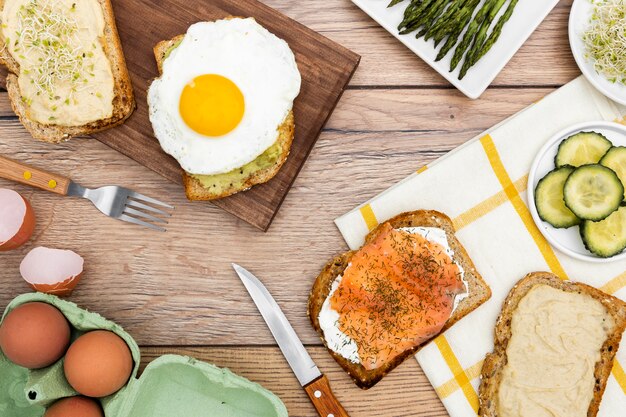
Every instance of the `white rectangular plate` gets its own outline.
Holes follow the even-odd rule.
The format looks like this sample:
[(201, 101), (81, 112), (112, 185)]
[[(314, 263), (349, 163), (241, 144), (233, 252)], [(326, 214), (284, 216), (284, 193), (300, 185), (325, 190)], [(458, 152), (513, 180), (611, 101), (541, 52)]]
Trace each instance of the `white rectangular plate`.
[[(513, 14), (502, 30), (500, 38), (487, 54), (469, 70), (463, 80), (458, 80), (458, 73), (462, 64), (458, 65), (454, 72), (450, 73), (449, 69), (454, 47), (440, 62), (435, 62), (438, 51), (443, 42), (435, 49), (433, 39), (427, 41), (414, 38), (418, 31), (405, 35), (399, 35), (397, 28), (398, 24), (402, 21), (405, 8), (410, 3), (406, 0), (388, 9), (389, 0), (351, 0), (354, 4), (360, 8), (378, 23), (468, 97), (474, 99), (478, 98), (487, 88), (506, 64), (556, 5), (559, 0), (520, 0), (515, 9)], [(499, 17), (506, 9), (508, 1), (494, 20), (493, 26)], [(480, 8), (481, 3), (476, 10)]]

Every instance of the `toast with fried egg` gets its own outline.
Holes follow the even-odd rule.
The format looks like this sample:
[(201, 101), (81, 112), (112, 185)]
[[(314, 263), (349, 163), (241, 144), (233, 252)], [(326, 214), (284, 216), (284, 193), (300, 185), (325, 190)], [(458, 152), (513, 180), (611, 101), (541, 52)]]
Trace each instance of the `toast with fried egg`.
[[(287, 159), (294, 139), (295, 125), (293, 110), (290, 110), (287, 115), (277, 129), (277, 138), (275, 143), (256, 159), (245, 165), (223, 174), (203, 175), (195, 175), (182, 170), (182, 176), (186, 195), (189, 200), (196, 201), (204, 201), (224, 198), (248, 189), (255, 185), (266, 183), (276, 175)], [(182, 41), (185, 35), (181, 34), (171, 39), (159, 42), (153, 50), (160, 76), (163, 72), (163, 63), (170, 54)], [(236, 19), (232, 16), (224, 20)]]
[[(6, 47), (10, 43), (14, 45), (16, 41), (0, 32), (0, 40), (4, 46), (0, 51), (0, 63), (8, 69), (9, 73), (6, 78), (6, 86), (12, 107), (24, 126), (34, 138), (44, 141), (54, 143), (65, 141), (72, 137), (86, 135), (111, 128), (121, 124), (131, 115), (136, 106), (131, 82), (126, 65), (110, 0), (91, 0), (91, 3), (83, 2), (79, 4), (70, 1), (66, 14), (71, 17), (73, 13), (80, 13), (83, 7), (94, 7), (95, 24), (102, 27), (102, 32), (92, 44), (100, 43), (105, 58), (84, 67), (74, 67), (76, 77), (74, 81), (82, 83), (76, 89), (84, 89), (92, 83), (91, 78), (86, 74), (83, 80), (83, 72), (111, 72), (113, 93), (104, 92), (104, 100), (111, 99), (106, 105), (110, 110), (96, 114), (92, 112), (94, 101), (93, 95), (101, 95), (101, 92), (94, 92), (89, 103), (82, 102), (72, 103), (85, 114), (81, 121), (67, 120), (63, 117), (49, 117), (45, 120), (35, 120), (31, 106), (36, 97), (26, 98), (18, 77), (25, 75), (21, 70), (19, 60), (25, 57), (25, 55), (14, 56), (15, 48)], [(8, 8), (14, 0), (0, 0), (0, 8), (3, 18), (3, 30), (6, 26)], [(60, 108), (70, 103), (70, 97), (54, 96), (59, 102), (53, 106)], [(36, 37), (31, 40), (39, 46), (42, 40)], [(36, 2), (26, 8), (40, 5), (47, 2)], [(109, 69), (100, 68), (99, 65), (108, 65)], [(46, 30), (45, 24), (36, 30)], [(83, 58), (90, 56), (88, 51), (83, 54)], [(62, 62), (57, 66), (61, 68), (66, 64)], [(54, 41), (43, 39), (53, 45)], [(83, 31), (84, 27), (79, 27), (78, 32)], [(57, 12), (61, 17), (64, 12)]]
[[(401, 214), (379, 225), (368, 234), (361, 249), (347, 252), (337, 256), (325, 266), (315, 281), (309, 297), (308, 314), (312, 324), (332, 356), (349, 374), (358, 386), (364, 389), (370, 388), (406, 359), (416, 353), (422, 346), (489, 299), (492, 292), (478, 272), (467, 252), (455, 236), (455, 230), (452, 222), (445, 214), (430, 210), (421, 210)], [(345, 278), (347, 268), (366, 270), (358, 257), (374, 262), (370, 270), (373, 279), (360, 285), (350, 285), (356, 281), (353, 272), (352, 281), (343, 291), (347, 295), (341, 303), (340, 315), (361, 309), (363, 313), (353, 313), (354, 317), (362, 316), (365, 324), (360, 330), (354, 323), (348, 325), (356, 327), (355, 334), (364, 334), (363, 339), (373, 340), (370, 336), (377, 338), (369, 352), (380, 358), (365, 365), (362, 356), (368, 356), (368, 350), (356, 343), (358, 360), (347, 358), (345, 353), (339, 353), (329, 340), (320, 317), (341, 283)], [(423, 275), (426, 279), (422, 282), (436, 282), (437, 287), (419, 288), (419, 277), (413, 281), (400, 277), (398, 285), (414, 293), (406, 296), (391, 290), (386, 280), (397, 275), (392, 271), (400, 267), (401, 273), (415, 271), (417, 276)], [(417, 230), (427, 230), (425, 237), (432, 231), (439, 231), (439, 243), (435, 244), (426, 239), (416, 238), (400, 233), (395, 246), (386, 243), (390, 231)], [(439, 300), (433, 298), (429, 308), (420, 302), (437, 293), (441, 296)], [(436, 306), (442, 299), (448, 307), (439, 312)], [(371, 261), (377, 255), (376, 251), (384, 254), (381, 261)], [(406, 325), (411, 331), (405, 334), (398, 326)], [(412, 306), (398, 300), (404, 298), (413, 301)], [(412, 323), (425, 323), (421, 328), (410, 327)], [(412, 262), (416, 260), (414, 265), (408, 269), (401, 265)], [(401, 317), (383, 317), (390, 312)], [(401, 253), (400, 257), (390, 256), (390, 252)], [(400, 339), (403, 343), (399, 349), (395, 346)], [(361, 301), (370, 299), (369, 305)], [(385, 350), (391, 353), (380, 356)], [(456, 275), (462, 282), (454, 281)], [(369, 293), (366, 289), (377, 287)], [(451, 292), (457, 294), (450, 299)], [(371, 323), (379, 323), (371, 328)], [(441, 240), (444, 235), (446, 244)], [(342, 344), (352, 344), (348, 341)]]
[[(546, 272), (533, 272), (522, 279), (513, 287), (503, 304), (502, 311), (496, 323), (494, 337), (494, 351), (487, 355), (482, 367), (479, 394), (479, 417), (496, 417), (548, 415), (560, 416), (581, 415), (592, 417), (597, 415), (601, 401), (623, 333), (626, 329), (626, 303), (595, 288), (581, 283), (561, 280), (556, 275)], [(597, 360), (578, 360), (578, 351), (595, 351), (587, 343), (595, 344)], [(564, 306), (561, 312), (549, 310), (549, 306), (559, 303)], [(522, 399), (526, 389), (530, 390), (533, 401)], [(586, 374), (585, 384), (578, 388), (578, 378)], [(500, 394), (507, 399), (505, 406), (500, 407)], [(537, 321), (523, 324), (536, 313)], [(537, 332), (537, 346), (533, 341), (532, 333)], [(541, 347), (544, 343), (547, 347), (545, 355)], [(521, 379), (517, 384), (514, 380), (515, 375)], [(534, 386), (538, 383), (542, 386), (538, 389)], [(588, 363), (593, 365), (589, 370)]]

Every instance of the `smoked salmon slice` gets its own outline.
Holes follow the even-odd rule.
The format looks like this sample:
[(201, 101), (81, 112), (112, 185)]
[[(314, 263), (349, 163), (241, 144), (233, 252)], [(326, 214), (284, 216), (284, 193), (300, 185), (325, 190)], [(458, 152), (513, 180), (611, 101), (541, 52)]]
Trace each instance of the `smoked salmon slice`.
[(467, 291), (462, 278), (462, 270), (451, 258), (442, 245), (430, 240), (419, 234), (413, 234), (386, 224), (376, 238), (364, 246), (352, 256), (339, 284), (330, 301), (331, 308), (339, 313), (338, 328), (356, 343), (361, 364), (368, 370), (375, 369), (387, 363), (405, 351), (421, 344), (438, 334), (452, 314), (456, 296)]

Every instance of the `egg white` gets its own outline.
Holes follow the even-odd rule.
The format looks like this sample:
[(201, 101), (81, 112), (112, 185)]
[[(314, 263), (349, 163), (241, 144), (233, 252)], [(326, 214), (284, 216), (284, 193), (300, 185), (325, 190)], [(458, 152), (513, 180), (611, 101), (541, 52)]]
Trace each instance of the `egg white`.
[[(155, 135), (164, 151), (173, 156), (187, 173), (200, 175), (209, 175), (229, 172), (254, 160), (272, 145), (278, 138), (277, 129), (293, 106), (293, 101), (300, 91), (301, 79), (293, 53), (285, 41), (275, 36), (251, 18), (236, 18), (211, 22), (200, 22), (190, 26), (180, 45), (174, 49), (164, 62), (162, 76), (152, 82), (148, 92), (149, 115)], [(245, 102), (245, 112), (240, 124), (232, 131), (220, 137), (206, 137), (189, 128), (180, 115), (179, 108), (180, 96), (185, 85), (198, 76), (204, 74), (216, 74), (224, 76), (236, 84), (243, 94)]]

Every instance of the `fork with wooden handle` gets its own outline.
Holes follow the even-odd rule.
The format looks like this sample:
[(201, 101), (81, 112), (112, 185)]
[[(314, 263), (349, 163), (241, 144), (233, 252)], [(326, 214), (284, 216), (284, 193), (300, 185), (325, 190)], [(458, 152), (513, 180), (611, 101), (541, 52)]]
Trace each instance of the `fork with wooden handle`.
[(0, 177), (49, 191), (60, 195), (80, 197), (88, 199), (103, 213), (113, 218), (147, 227), (159, 231), (165, 231), (164, 225), (168, 223), (166, 219), (172, 215), (163, 209), (174, 210), (173, 206), (135, 192), (129, 189), (117, 186), (106, 186), (95, 189), (85, 188), (66, 177), (52, 173), (0, 156)]

